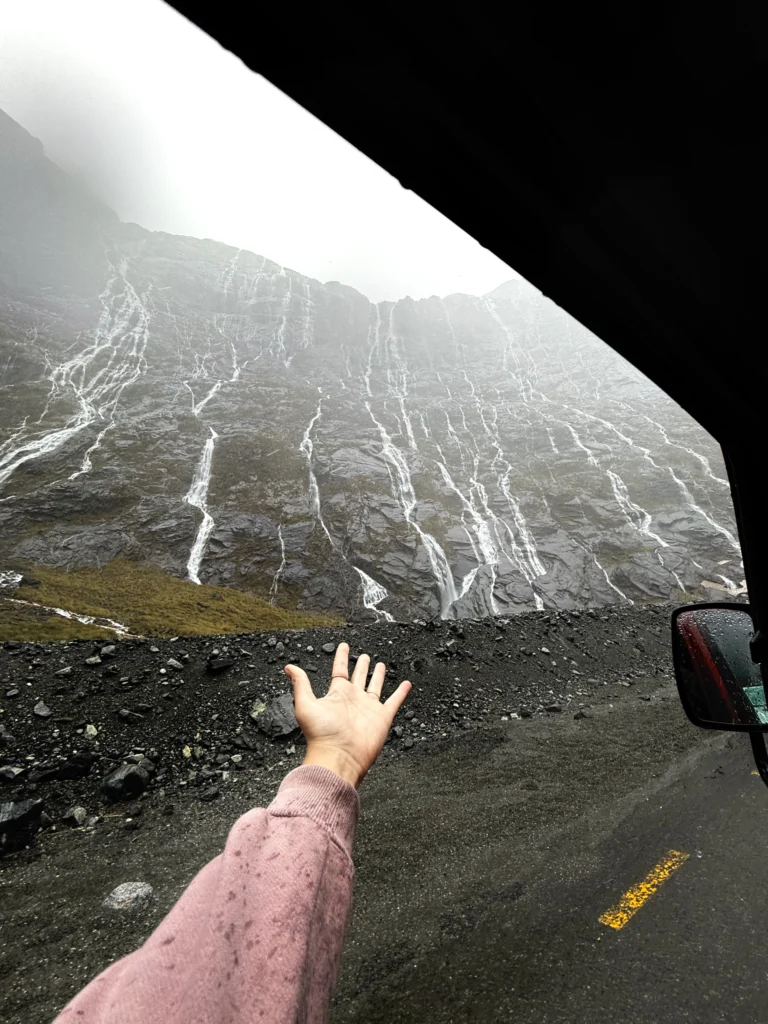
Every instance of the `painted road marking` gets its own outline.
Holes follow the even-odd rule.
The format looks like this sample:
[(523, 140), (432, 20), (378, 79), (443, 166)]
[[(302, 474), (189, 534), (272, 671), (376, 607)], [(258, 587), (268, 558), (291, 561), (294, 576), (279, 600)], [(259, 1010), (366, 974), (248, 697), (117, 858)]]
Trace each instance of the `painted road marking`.
[(647, 876), (624, 894), (617, 904), (600, 916), (599, 920), (602, 924), (617, 930), (622, 929), (644, 904), (675, 871), (683, 865), (690, 855), (680, 851), (670, 850), (662, 860), (651, 870)]

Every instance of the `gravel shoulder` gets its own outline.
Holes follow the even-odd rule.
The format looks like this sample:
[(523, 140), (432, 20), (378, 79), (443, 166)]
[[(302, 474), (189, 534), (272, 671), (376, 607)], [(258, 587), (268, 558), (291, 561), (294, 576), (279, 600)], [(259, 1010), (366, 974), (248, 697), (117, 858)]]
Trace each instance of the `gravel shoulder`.
[[(302, 762), (301, 735), (275, 736), (283, 724), (270, 705), (288, 690), (281, 667), (290, 660), (306, 668), (319, 694), (327, 686), (332, 646), (343, 639), (389, 664), (388, 687), (407, 677), (415, 684), (378, 763), (362, 787), (363, 814), (356, 846), (358, 877), (354, 917), (335, 1008), (337, 1020), (397, 1019), (377, 979), (396, 977), (410, 956), (436, 942), (435, 926), (460, 937), (498, 884), (497, 867), (519, 862), (515, 891), (537, 867), (536, 849), (589, 813), (602, 827), (629, 810), (636, 789), (667, 779), (686, 760), (723, 739), (706, 737), (685, 722), (673, 688), (667, 608), (653, 606), (475, 622), (388, 624), (240, 636), (120, 641), (108, 652), (99, 640), (46, 645), (6, 644), (0, 655), (0, 721), (5, 728), (0, 767), (24, 769), (0, 784), (2, 802), (43, 801), (42, 828), (0, 860), (0, 1021), (46, 1022), (93, 975), (146, 939), (199, 869), (220, 850), (231, 824), (248, 808), (269, 802), (286, 772)], [(151, 761), (143, 791), (128, 799), (108, 799), (101, 786), (107, 774), (144, 758)], [(151, 884), (152, 899), (128, 913), (103, 906), (103, 900), (124, 881)], [(75, 806), (85, 811), (82, 826), (69, 814)]]

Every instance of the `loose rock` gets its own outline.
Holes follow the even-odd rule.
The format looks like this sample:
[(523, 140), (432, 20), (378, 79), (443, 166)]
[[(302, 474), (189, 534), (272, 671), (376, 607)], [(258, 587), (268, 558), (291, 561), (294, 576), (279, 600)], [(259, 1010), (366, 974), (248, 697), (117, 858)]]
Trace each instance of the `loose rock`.
[(145, 790), (150, 780), (149, 774), (141, 765), (125, 764), (111, 772), (101, 783), (101, 790), (109, 798), (115, 801), (126, 799), (137, 795)]
[(34, 706), (33, 711), (34, 714), (40, 717), (50, 717), (52, 714), (52, 712), (45, 703), (41, 700)]
[(72, 827), (80, 827), (85, 823), (87, 816), (87, 812), (85, 808), (81, 806), (76, 806), (69, 809), (62, 818), (62, 821)]
[(126, 721), (139, 721), (143, 720), (143, 715), (139, 713), (126, 709), (120, 709), (118, 712), (118, 717)]
[(295, 714), (293, 696), (289, 691), (271, 702), (258, 716), (256, 720), (257, 727), (268, 736), (273, 737), (288, 736), (297, 731), (299, 727)]
[(145, 905), (151, 897), (153, 892), (152, 886), (144, 882), (125, 882), (115, 888), (103, 902), (104, 907), (115, 910), (131, 910)]
[(234, 665), (234, 659), (223, 657), (213, 657), (208, 659), (207, 667), (209, 672), (214, 673), (218, 673), (226, 670)]
[(39, 799), (27, 799), (0, 804), (0, 854), (18, 849), (29, 843), (37, 830), (43, 809), (43, 801)]

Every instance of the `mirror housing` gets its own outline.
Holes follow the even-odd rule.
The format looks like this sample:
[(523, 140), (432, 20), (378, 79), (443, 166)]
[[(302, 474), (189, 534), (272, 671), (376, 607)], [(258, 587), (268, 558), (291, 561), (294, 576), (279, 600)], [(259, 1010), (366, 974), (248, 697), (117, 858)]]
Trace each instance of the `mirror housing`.
[(672, 617), (672, 639), (674, 670), (681, 702), (688, 718), (695, 724), (704, 728), (760, 733), (768, 731), (768, 709), (760, 665), (753, 660), (754, 625), (749, 605), (724, 603), (685, 605), (675, 610)]

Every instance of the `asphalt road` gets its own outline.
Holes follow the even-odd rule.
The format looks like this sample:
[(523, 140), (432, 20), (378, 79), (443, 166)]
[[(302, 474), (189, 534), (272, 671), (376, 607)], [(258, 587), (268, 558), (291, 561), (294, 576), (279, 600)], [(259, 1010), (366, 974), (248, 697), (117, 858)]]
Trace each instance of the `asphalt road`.
[[(336, 1022), (485, 1022), (768, 1022), (768, 961), (762, 940), (768, 860), (763, 857), (768, 815), (768, 792), (754, 770), (746, 737), (702, 732), (687, 724), (673, 696), (668, 700), (600, 708), (590, 720), (528, 727), (521, 723), (485, 737), (482, 747), (466, 745), (425, 756), (421, 765), (396, 765), (369, 781), (363, 794), (364, 816), (357, 842), (358, 883), (355, 913), (334, 1010)], [(672, 851), (689, 855), (646, 900), (620, 930), (598, 920)]]

